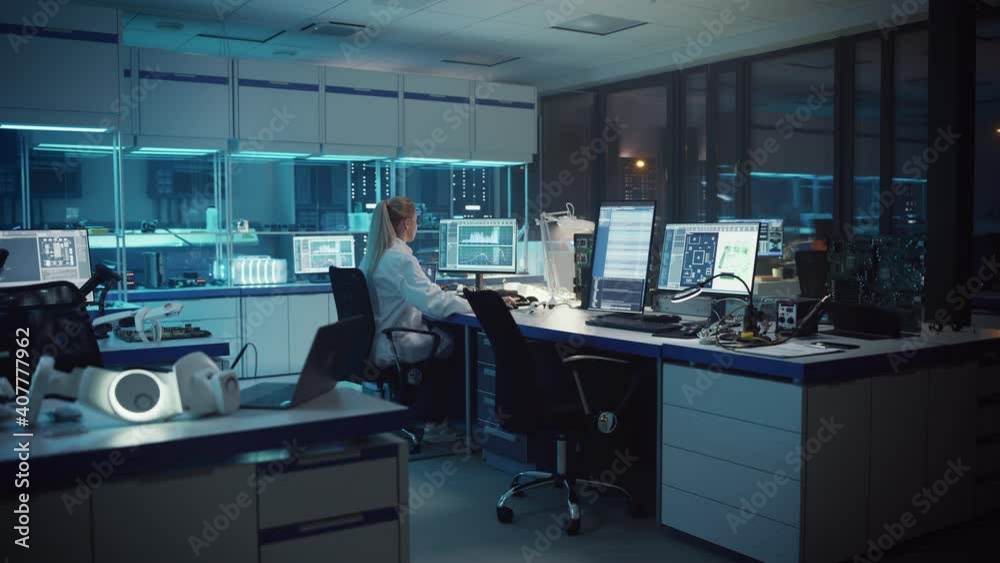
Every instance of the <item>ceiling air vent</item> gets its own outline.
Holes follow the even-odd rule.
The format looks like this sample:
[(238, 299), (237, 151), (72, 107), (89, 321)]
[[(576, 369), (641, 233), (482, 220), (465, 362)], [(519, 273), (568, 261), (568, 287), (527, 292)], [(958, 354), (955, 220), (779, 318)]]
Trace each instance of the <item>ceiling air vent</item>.
[(567, 21), (551, 28), (603, 36), (633, 28), (648, 23), (641, 21), (602, 15), (593, 14)]
[(520, 58), (507, 55), (483, 54), (464, 54), (453, 56), (442, 60), (442, 62), (488, 67), (491, 67), (516, 60)]
[(335, 37), (349, 37), (364, 29), (365, 25), (354, 24), (342, 22), (328, 21), (330, 22), (318, 22), (307, 25), (300, 30), (301, 32), (308, 33), (315, 35), (321, 35)]

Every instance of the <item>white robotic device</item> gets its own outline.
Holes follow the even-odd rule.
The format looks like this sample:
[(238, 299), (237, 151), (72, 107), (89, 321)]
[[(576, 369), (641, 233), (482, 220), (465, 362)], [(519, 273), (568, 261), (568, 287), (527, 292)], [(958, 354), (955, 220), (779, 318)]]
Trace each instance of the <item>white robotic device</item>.
[(235, 370), (219, 370), (213, 361), (202, 352), (194, 352), (183, 357), (174, 364), (172, 372), (158, 372), (142, 369), (111, 370), (95, 367), (78, 368), (69, 373), (56, 370), (54, 359), (44, 355), (39, 361), (34, 372), (29, 393), (29, 423), (35, 425), (41, 410), (41, 401), (47, 395), (55, 395), (87, 405), (104, 413), (129, 422), (141, 423), (166, 420), (184, 414), (199, 417), (214, 414), (229, 414), (240, 408), (239, 386)]
[(136, 310), (110, 314), (95, 319), (92, 324), (95, 328), (102, 324), (109, 324), (113, 327), (123, 320), (134, 317), (134, 326), (142, 342), (150, 342), (150, 337), (146, 335), (146, 322), (150, 324), (152, 342), (159, 342), (162, 337), (162, 326), (159, 320), (179, 315), (183, 309), (183, 304), (175, 303), (167, 303), (158, 307), (143, 307)]

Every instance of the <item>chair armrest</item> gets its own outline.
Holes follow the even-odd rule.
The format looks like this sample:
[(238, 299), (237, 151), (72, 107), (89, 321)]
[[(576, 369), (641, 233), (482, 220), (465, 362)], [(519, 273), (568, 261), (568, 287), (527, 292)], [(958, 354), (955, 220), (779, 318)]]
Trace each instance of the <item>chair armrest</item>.
[(422, 361), (426, 361), (436, 357), (440, 346), (441, 338), (439, 334), (429, 330), (413, 329), (401, 327), (391, 327), (381, 331), (389, 340), (393, 347), (394, 354), (396, 355), (398, 365), (398, 354), (395, 349), (395, 342), (393, 337), (397, 333), (407, 333), (424, 335), (432, 337), (432, 347), (428, 356)]
[[(575, 355), (562, 359), (562, 363), (571, 370), (584, 410), (587, 415), (593, 414), (590, 408), (579, 374), (577, 367), (586, 364), (595, 364), (605, 368), (623, 368), (632, 366), (631, 362), (609, 357), (589, 355)], [(629, 385), (622, 399), (612, 412), (617, 416), (623, 410), (639, 386), (641, 375), (633, 369)]]

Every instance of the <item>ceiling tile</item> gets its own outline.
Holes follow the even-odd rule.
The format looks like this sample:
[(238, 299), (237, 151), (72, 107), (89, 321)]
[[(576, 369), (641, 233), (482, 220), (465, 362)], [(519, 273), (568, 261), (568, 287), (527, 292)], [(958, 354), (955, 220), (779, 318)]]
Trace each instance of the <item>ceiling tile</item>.
[(480, 18), (490, 18), (527, 5), (527, 0), (488, 0), (484, 1), (464, 0), (443, 0), (428, 7), (426, 11), (454, 14)]
[(227, 57), (236, 57), (245, 55), (259, 48), (261, 44), (259, 42), (230, 40), (222, 40), (214, 38), (202, 37), (194, 37), (180, 47), (179, 50), (188, 53), (195, 53)]
[(191, 39), (191, 35), (185, 35), (174, 33), (161, 33), (139, 30), (125, 29), (122, 38), (123, 43), (130, 46), (161, 49), (176, 49)]
[(317, 18), (323, 20), (342, 21), (364, 25), (368, 24), (391, 25), (398, 20), (433, 5), (441, 0), (348, 0), (318, 15)]
[[(537, 5), (525, 5), (523, 7), (504, 13), (493, 18), (489, 21), (495, 21), (503, 23), (513, 24), (537, 30), (551, 27), (569, 19), (559, 13), (558, 8), (554, 8)], [(590, 13), (578, 9), (573, 11), (573, 16), (576, 17)]]

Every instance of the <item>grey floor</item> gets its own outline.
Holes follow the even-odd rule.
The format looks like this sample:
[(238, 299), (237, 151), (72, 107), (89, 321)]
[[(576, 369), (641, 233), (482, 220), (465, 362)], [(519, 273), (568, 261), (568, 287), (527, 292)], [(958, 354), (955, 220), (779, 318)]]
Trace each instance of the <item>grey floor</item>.
[[(510, 482), (510, 475), (488, 466), (477, 456), (466, 458), (449, 456), (415, 461), (410, 464), (410, 489), (422, 502), (411, 500), (413, 508), (410, 514), (411, 562), (416, 563), (532, 563), (647, 562), (706, 563), (744, 561), (748, 559), (678, 535), (656, 525), (652, 517), (636, 520), (626, 514), (623, 503), (614, 497), (602, 497), (592, 504), (583, 500), (583, 530), (579, 536), (569, 537), (555, 527), (556, 518), (565, 512), (562, 491), (545, 488), (529, 492), (527, 497), (514, 499), (515, 523), (504, 526), (496, 521), (494, 506), (497, 496)], [(879, 563), (918, 563), (948, 561), (1000, 561), (1000, 519), (994, 518), (893, 548)]]

